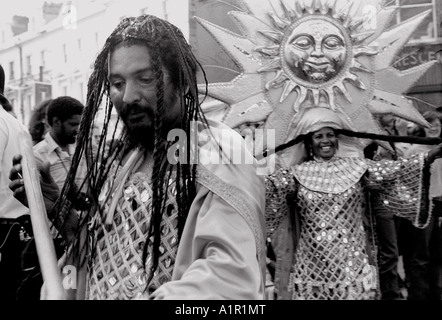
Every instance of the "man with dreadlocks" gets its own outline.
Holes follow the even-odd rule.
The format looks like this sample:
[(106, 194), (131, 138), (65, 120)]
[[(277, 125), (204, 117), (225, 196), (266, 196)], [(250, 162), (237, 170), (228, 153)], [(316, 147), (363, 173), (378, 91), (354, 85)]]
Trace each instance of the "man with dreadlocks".
[[(59, 198), (50, 214), (61, 233), (66, 235), (69, 242), (65, 263), (79, 266), (78, 277), (86, 280), (83, 284), (79, 283), (75, 298), (83, 298), (80, 288), (84, 288), (85, 299), (264, 299), (265, 251), (263, 212), (264, 208), (264, 179), (257, 174), (255, 165), (243, 163), (223, 165), (209, 159), (215, 151), (227, 156), (233, 152), (232, 145), (244, 147), (242, 138), (229, 128), (206, 120), (201, 111), (197, 90), (196, 73), (199, 65), (183, 35), (175, 26), (154, 16), (143, 16), (123, 19), (107, 40), (96, 60), (88, 86), (87, 106), (82, 117), (71, 171)], [(96, 114), (106, 94), (110, 99), (106, 100), (104, 134), (109, 134), (111, 113), (114, 106), (123, 124), (122, 143), (110, 148), (114, 151), (106, 157), (104, 143), (99, 145), (99, 153), (93, 154), (91, 132)], [(69, 193), (78, 163), (84, 153), (88, 162), (88, 183), (92, 206), (90, 210), (74, 215)], [(198, 150), (190, 137), (195, 135), (198, 130), (198, 146), (203, 146), (205, 152), (198, 152), (198, 161), (188, 161)], [(10, 185), (18, 198), (23, 186), (20, 180), (13, 180)], [(11, 178), (21, 168), (17, 157), (11, 173)], [(185, 132), (186, 139), (175, 139), (174, 133)], [(79, 221), (73, 226), (72, 222), (77, 215)], [(230, 139), (216, 139), (220, 134)], [(169, 150), (183, 152), (179, 156)], [(236, 142), (227, 146), (226, 140)], [(247, 152), (245, 148), (237, 152)]]

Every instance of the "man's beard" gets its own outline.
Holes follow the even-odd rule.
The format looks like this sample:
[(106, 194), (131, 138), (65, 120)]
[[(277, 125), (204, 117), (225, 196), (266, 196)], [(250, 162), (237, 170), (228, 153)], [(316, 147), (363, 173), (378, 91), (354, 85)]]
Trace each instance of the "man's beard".
[[(121, 112), (120, 115), (125, 125), (130, 145), (143, 147), (149, 149), (153, 149), (155, 139), (154, 116), (154, 112), (152, 108), (146, 107), (141, 106), (137, 104), (131, 104), (125, 106)], [(151, 120), (149, 124), (143, 121), (139, 123), (133, 122), (131, 123), (128, 119), (132, 112), (135, 113), (144, 113), (147, 118)]]
[(154, 146), (155, 136), (155, 130), (153, 126), (146, 125), (132, 126), (128, 126), (126, 123), (126, 128), (128, 136), (129, 144), (132, 146), (137, 146), (145, 148), (149, 150), (153, 150)]
[(64, 127), (62, 127), (62, 129), (61, 134), (59, 139), (60, 139), (63, 144), (72, 144), (76, 142), (76, 139), (77, 135), (68, 135)]

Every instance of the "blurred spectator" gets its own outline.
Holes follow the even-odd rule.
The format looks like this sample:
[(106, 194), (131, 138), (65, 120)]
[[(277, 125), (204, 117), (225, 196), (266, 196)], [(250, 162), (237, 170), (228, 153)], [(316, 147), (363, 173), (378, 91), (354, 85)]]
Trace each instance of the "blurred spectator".
[(52, 101), (52, 99), (48, 99), (39, 103), (35, 108), (32, 114), (30, 119), (28, 128), (32, 138), (34, 145), (43, 140), (45, 135), (49, 129), (46, 118), (46, 112), (48, 104)]
[[(439, 117), (439, 118), (441, 121), (442, 123), (442, 106), (440, 106), (435, 109), (435, 110), (437, 113)], [(442, 131), (441, 133), (441, 139), (442, 137)]]
[[(19, 133), (27, 130), (22, 124), (6, 110), (11, 110), (8, 99), (4, 95), (4, 88), (5, 84), (4, 71), (0, 64), (0, 161), (1, 165), (0, 170), (0, 301), (5, 304), (9, 301), (29, 298), (29, 292), (22, 287), (23, 279), (29, 276), (31, 270), (35, 265), (29, 265), (25, 259), (25, 254), (32, 238), (32, 231), (29, 213), (29, 209), (14, 198), (13, 193), (9, 188), (9, 172), (12, 166), (12, 160), (13, 156), (20, 153), (19, 146)], [(34, 291), (34, 298), (38, 299), (39, 286), (38, 291)]]
[[(49, 131), (44, 135), (44, 139), (35, 145), (33, 148), (35, 156), (44, 163), (49, 162), (49, 167), (50, 173), (61, 191), (71, 166), (72, 156), (75, 151), (75, 144), (82, 113), (84, 109), (84, 105), (76, 99), (69, 96), (62, 96), (51, 100), (47, 107), (47, 114), (46, 116), (49, 127)], [(83, 183), (86, 170), (84, 163), (84, 167), (77, 171), (78, 175), (76, 180), (78, 188), (82, 188), (81, 183)]]
[[(431, 167), (430, 188), (430, 198), (434, 204), (432, 215), (427, 227), (423, 229), (417, 228), (408, 223), (404, 223), (401, 227), (402, 238), (407, 240), (403, 251), (404, 265), (409, 288), (408, 289), (408, 300), (440, 300), (442, 292), (441, 289), (441, 280), (440, 267), (442, 260), (442, 249), (440, 241), (441, 237), (441, 220), (442, 214), (440, 206), (440, 199), (442, 199), (442, 159), (436, 159)], [(433, 111), (426, 111), (423, 115), (426, 120), (431, 124), (430, 128), (421, 128), (425, 133), (425, 137), (440, 137), (441, 133), (441, 121), (437, 112)], [(432, 146), (416, 144), (406, 151), (406, 157), (419, 152), (431, 150)]]
[[(398, 232), (400, 223), (402, 219), (394, 215), (391, 211), (387, 209), (379, 195), (373, 194), (370, 199), (371, 200), (373, 213), (376, 221), (376, 234), (378, 241), (378, 263), (381, 298), (383, 300), (399, 300), (404, 298), (401, 292), (400, 284), (402, 280), (400, 277), (398, 268), (399, 258)], [(390, 142), (391, 150), (386, 149), (374, 142), (366, 148), (365, 153), (366, 157), (379, 161), (385, 159), (397, 160), (398, 157), (403, 155), (403, 151), (407, 148), (407, 144), (397, 144)], [(393, 114), (383, 114), (378, 116), (378, 120), (381, 127), (387, 135), (406, 135), (407, 129), (407, 122), (394, 116)]]

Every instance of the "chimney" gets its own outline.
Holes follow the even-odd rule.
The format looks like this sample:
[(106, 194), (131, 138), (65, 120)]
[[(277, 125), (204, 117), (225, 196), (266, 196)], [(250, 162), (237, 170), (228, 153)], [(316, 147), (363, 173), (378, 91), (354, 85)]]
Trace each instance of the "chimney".
[(25, 32), (28, 31), (29, 18), (25, 16), (22, 16), (14, 15), (12, 19), (11, 29), (13, 34), (13, 36), (15, 36)]

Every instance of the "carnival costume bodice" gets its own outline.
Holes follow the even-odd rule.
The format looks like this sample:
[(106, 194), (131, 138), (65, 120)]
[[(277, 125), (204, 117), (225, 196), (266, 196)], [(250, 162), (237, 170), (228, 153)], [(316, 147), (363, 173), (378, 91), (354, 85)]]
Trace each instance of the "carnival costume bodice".
[[(351, 299), (375, 299), (378, 284), (375, 266), (368, 256), (366, 202), (365, 189), (378, 194), (386, 206), (394, 206), (394, 213), (415, 221), (417, 215), (422, 221), (421, 198), (422, 190), (420, 186), (423, 177), (422, 172), (424, 158), (419, 154), (409, 160), (387, 161), (375, 162), (360, 158), (334, 158), (329, 161), (309, 161), (293, 167), (289, 170), (282, 169), (267, 178), (267, 195), (266, 224), (268, 237), (272, 238), (285, 215), (290, 213), (287, 201), (294, 203), (301, 222), (299, 239), (296, 249), (289, 260), (288, 293), (291, 299), (334, 299), (338, 300)], [(277, 252), (282, 261), (281, 253)]]
[[(145, 292), (151, 265), (151, 244), (149, 244), (146, 264), (143, 265), (143, 251), (150, 224), (152, 204), (152, 191), (149, 183), (150, 179), (146, 173), (136, 172), (130, 175), (125, 183), (121, 194), (112, 194), (108, 196), (108, 191), (112, 188), (111, 184), (121, 167), (113, 166), (109, 175), (113, 178), (107, 180), (100, 197), (102, 208), (101, 212), (108, 212), (113, 197), (119, 197), (114, 213), (111, 228), (107, 228), (104, 222), (105, 218), (98, 209), (90, 228), (96, 228), (95, 237), (91, 243), (96, 243), (92, 263), (90, 267), (87, 294), (87, 299), (112, 300), (132, 299), (140, 296)], [(160, 249), (160, 256), (157, 270), (149, 286), (148, 291), (152, 292), (162, 284), (171, 280), (178, 245), (176, 224), (178, 213), (175, 198), (176, 189), (174, 179), (167, 180), (168, 185), (167, 192), (166, 211), (161, 224), (162, 235)]]

